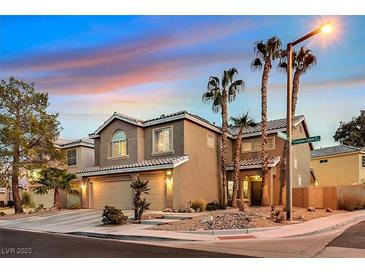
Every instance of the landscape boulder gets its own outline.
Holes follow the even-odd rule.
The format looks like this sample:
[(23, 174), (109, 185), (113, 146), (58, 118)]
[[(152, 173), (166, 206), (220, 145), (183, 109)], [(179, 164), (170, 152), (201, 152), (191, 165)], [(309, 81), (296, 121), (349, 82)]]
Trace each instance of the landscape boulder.
[(332, 209), (330, 208), (326, 208), (326, 212), (332, 213)]
[(307, 210), (309, 212), (314, 212), (317, 210), (313, 207), (308, 207)]

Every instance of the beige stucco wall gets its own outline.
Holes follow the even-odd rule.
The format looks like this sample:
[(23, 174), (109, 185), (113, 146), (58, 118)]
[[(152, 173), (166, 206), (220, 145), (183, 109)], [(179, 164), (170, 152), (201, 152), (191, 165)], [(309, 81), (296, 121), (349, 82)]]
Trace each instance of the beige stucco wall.
[[(292, 145), (293, 157), (293, 163), (292, 161), (293, 172), (292, 174), (293, 178), (292, 187), (305, 187), (310, 185), (310, 169), (311, 153), (311, 149), (309, 144), (301, 144), (299, 145)], [(293, 134), (293, 139), (303, 138), (307, 137), (302, 123), (295, 128), (294, 127)], [(301, 178), (301, 185), (299, 185), (299, 175)], [(295, 163), (296, 160), (296, 165)]]
[[(170, 122), (156, 125), (148, 127), (144, 129), (144, 155), (145, 159), (150, 159), (164, 157), (180, 156), (184, 154), (184, 120), (177, 120), (179, 121)], [(154, 129), (167, 127), (172, 125), (173, 129), (173, 153), (152, 154), (152, 139), (153, 141), (152, 133)]]
[[(351, 185), (360, 183), (360, 171), (365, 178), (363, 169), (360, 160), (362, 160), (358, 152), (354, 154), (342, 155), (336, 155), (328, 157), (319, 157), (311, 159), (311, 167), (313, 168), (319, 184), (319, 186), (332, 186)], [(320, 161), (325, 159), (329, 161), (325, 163), (320, 163)]]
[[(99, 158), (99, 165), (100, 167), (120, 165), (132, 163), (137, 162), (139, 153), (138, 152), (138, 139), (139, 141), (138, 135), (139, 131), (137, 126), (125, 122), (117, 119), (115, 119), (106, 127), (100, 132), (100, 140), (98, 146), (100, 151)], [(126, 157), (112, 158), (108, 157), (108, 153), (110, 144), (112, 140), (113, 134), (118, 130), (122, 130), (126, 133), (127, 139), (127, 150), (128, 156)]]
[[(219, 162), (218, 139), (218, 135), (214, 132), (195, 124), (185, 119), (184, 124), (184, 154), (189, 155), (190, 160), (177, 168), (173, 172), (173, 176), (174, 186), (173, 191), (174, 195), (173, 208), (183, 208), (188, 206), (190, 200), (202, 199), (208, 202), (215, 200), (218, 200), (219, 188)], [(215, 148), (208, 147), (207, 142), (207, 133), (213, 133), (215, 137)]]
[(76, 146), (78, 147), (74, 147), (66, 149), (65, 150), (66, 156), (68, 150), (76, 149), (76, 165), (72, 166), (68, 166), (66, 161), (66, 167), (65, 165), (66, 170), (70, 173), (75, 173), (80, 170), (85, 168), (94, 166), (94, 149), (89, 147), (81, 146)]

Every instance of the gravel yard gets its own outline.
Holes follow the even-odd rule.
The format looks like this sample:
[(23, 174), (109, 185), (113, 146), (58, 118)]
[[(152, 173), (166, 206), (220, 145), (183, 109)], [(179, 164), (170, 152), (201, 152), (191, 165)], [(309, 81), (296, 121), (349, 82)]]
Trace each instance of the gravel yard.
[[(158, 225), (150, 228), (154, 230), (179, 231), (209, 230), (213, 229), (215, 230), (234, 229), (242, 229), (260, 227), (270, 227), (291, 224), (287, 222), (277, 223), (270, 220), (271, 212), (271, 207), (251, 207), (245, 212), (241, 212), (236, 209), (222, 210), (202, 213), (190, 219), (171, 223)], [(300, 222), (346, 212), (342, 210), (333, 210), (332, 212), (328, 212), (324, 209), (318, 209), (314, 212), (308, 212), (306, 208), (293, 208), (293, 220), (296, 222)], [(212, 221), (210, 220), (210, 216), (212, 217)]]

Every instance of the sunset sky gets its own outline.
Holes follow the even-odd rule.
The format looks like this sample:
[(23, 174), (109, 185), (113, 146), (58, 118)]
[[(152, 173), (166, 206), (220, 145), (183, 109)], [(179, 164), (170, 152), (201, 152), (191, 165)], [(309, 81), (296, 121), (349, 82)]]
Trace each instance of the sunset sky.
[[(37, 88), (50, 93), (50, 111), (59, 113), (63, 130), (61, 135), (65, 138), (82, 138), (92, 132), (115, 111), (142, 119), (147, 119), (182, 110), (186, 110), (220, 124), (220, 115), (212, 113), (210, 106), (201, 103), (201, 95), (206, 88), (207, 80), (210, 75), (220, 76), (225, 68), (236, 67), (246, 84), (245, 90), (229, 108), (230, 115), (235, 115), (248, 111), (255, 120), (260, 121), (260, 84), (261, 72), (252, 72), (249, 65), (254, 57), (254, 43), (258, 40), (265, 40), (275, 34), (282, 39), (283, 45), (298, 38), (329, 19), (335, 24), (333, 33), (326, 35), (318, 35), (305, 43), (318, 57), (318, 64), (302, 77), (297, 113), (305, 115), (311, 135), (321, 135), (322, 141), (314, 147), (334, 145), (333, 135), (341, 120), (346, 121), (357, 115), (365, 106), (365, 16), (340, 16), (332, 17), (310, 16), (25, 16), (0, 16), (0, 79), (6, 79), (10, 76), (29, 82), (34, 82)], [(286, 75), (277, 70), (275, 63), (270, 79), (268, 105), (270, 119), (284, 118), (286, 111)]]

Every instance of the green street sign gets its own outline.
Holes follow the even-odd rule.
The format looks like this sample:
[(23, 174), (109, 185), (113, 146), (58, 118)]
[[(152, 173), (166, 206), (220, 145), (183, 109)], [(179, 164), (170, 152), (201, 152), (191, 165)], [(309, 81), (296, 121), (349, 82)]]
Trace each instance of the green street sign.
[(312, 136), (312, 137), (297, 139), (292, 140), (292, 145), (295, 145), (308, 143), (317, 142), (321, 140), (320, 136)]
[(288, 140), (287, 134), (282, 132), (277, 132), (277, 136), (282, 139), (287, 140)]

